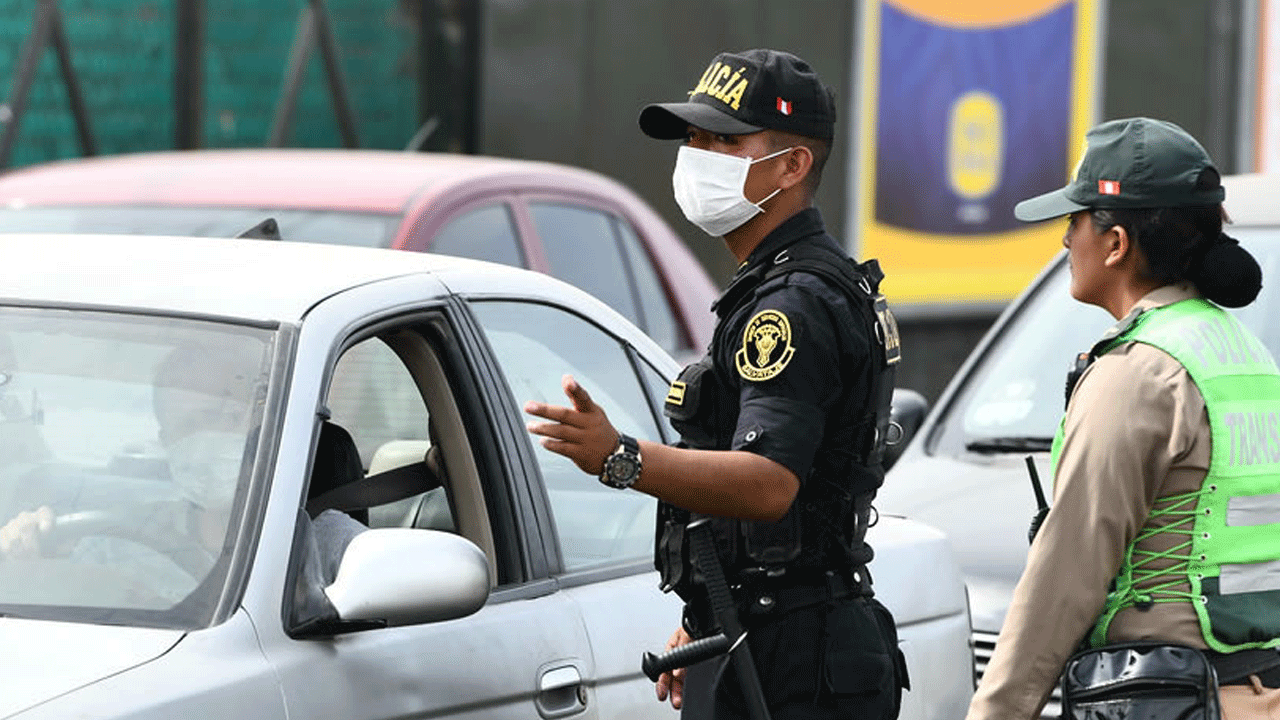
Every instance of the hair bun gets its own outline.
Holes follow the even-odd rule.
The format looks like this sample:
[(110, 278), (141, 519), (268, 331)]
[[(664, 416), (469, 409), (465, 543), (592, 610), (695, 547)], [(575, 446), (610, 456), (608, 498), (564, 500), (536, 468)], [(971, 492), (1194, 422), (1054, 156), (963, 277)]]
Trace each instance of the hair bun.
[(1192, 279), (1205, 297), (1222, 306), (1232, 308), (1244, 307), (1254, 301), (1262, 286), (1262, 274), (1260, 266), (1251, 253), (1234, 239), (1222, 233), (1206, 250), (1197, 266), (1192, 269)]

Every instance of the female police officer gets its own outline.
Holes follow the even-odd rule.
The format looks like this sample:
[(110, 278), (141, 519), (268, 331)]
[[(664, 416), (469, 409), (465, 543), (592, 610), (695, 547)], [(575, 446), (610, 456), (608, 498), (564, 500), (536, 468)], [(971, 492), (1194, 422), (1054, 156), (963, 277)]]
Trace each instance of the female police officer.
[[(987, 671), (971, 705), (968, 720), (1036, 718), (1070, 655), (1079, 648), (1142, 642), (1202, 648), (1217, 671), (1223, 715), (1230, 720), (1277, 716), (1280, 698), (1275, 647), (1280, 641), (1280, 502), (1280, 444), (1275, 443), (1280, 409), (1280, 373), (1261, 341), (1220, 308), (1250, 304), (1262, 285), (1257, 261), (1222, 231), (1224, 188), (1206, 152), (1189, 134), (1170, 123), (1138, 117), (1104, 123), (1087, 133), (1087, 149), (1073, 181), (1063, 189), (1018, 204), (1016, 215), (1030, 221), (1066, 216), (1072, 297), (1107, 310), (1118, 321), (1089, 353), (1092, 362), (1070, 389), (1065, 419), (1054, 444), (1054, 505), (1036, 536)], [(1206, 717), (1212, 716), (1212, 691), (1206, 691)]]

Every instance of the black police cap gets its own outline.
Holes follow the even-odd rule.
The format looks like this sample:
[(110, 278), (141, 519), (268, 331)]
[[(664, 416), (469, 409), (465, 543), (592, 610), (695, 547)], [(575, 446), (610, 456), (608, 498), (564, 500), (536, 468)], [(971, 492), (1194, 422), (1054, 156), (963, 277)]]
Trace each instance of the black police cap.
[(772, 129), (825, 140), (833, 139), (836, 113), (833, 93), (805, 61), (789, 53), (767, 49), (753, 49), (740, 52), (718, 54), (689, 94), (688, 102), (650, 104), (643, 108), (639, 117), (639, 126), (645, 134), (658, 139), (678, 139), (685, 137), (689, 124), (717, 134), (739, 135)]

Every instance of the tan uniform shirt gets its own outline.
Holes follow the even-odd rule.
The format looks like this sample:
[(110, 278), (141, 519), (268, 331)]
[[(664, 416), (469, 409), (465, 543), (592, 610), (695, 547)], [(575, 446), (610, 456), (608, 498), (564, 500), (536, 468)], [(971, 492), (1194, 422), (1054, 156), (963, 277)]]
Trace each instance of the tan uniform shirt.
[[(1054, 477), (1054, 503), (1032, 547), (999, 636), (993, 656), (969, 709), (967, 720), (1026, 720), (1037, 717), (1058, 681), (1066, 661), (1093, 628), (1127, 547), (1147, 521), (1159, 498), (1199, 490), (1209, 466), (1210, 432), (1203, 398), (1183, 366), (1162, 350), (1132, 341), (1098, 358), (1082, 375), (1066, 410), (1063, 444)], [(1205, 647), (1195, 612), (1188, 602), (1156, 603), (1146, 611), (1131, 607), (1119, 613), (1110, 625), (1110, 642), (1152, 640)], [(1181, 283), (1153, 290), (1135, 306), (1148, 309), (1199, 296), (1193, 285)], [(1187, 539), (1183, 536), (1158, 535), (1144, 542), (1142, 547), (1167, 548)]]

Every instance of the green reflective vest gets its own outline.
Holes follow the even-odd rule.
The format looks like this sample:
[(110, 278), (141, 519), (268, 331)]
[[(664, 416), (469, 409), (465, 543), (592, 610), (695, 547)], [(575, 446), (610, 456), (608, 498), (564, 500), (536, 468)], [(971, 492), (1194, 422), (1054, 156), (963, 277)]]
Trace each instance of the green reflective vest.
[[(1143, 342), (1165, 351), (1184, 366), (1204, 398), (1211, 430), (1210, 467), (1199, 491), (1156, 499), (1156, 509), (1126, 550), (1125, 557), (1089, 641), (1095, 647), (1105, 643), (1110, 622), (1121, 609), (1161, 602), (1190, 602), (1197, 613), (1205, 643), (1214, 650), (1221, 652), (1280, 646), (1280, 372), (1265, 345), (1235, 318), (1206, 300), (1192, 298), (1146, 312), (1095, 351), (1100, 355), (1127, 341)], [(1159, 533), (1179, 536), (1174, 549), (1159, 554), (1138, 547), (1140, 542)], [(1061, 426), (1055, 439), (1052, 459), (1055, 469), (1063, 435)], [(1177, 560), (1172, 566), (1157, 570), (1149, 567), (1153, 560)]]

